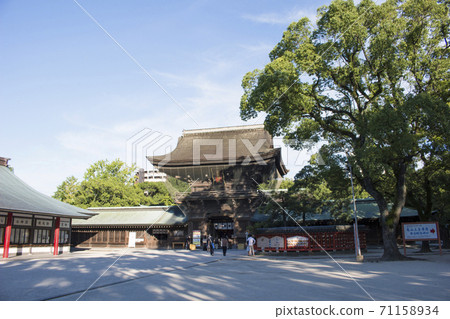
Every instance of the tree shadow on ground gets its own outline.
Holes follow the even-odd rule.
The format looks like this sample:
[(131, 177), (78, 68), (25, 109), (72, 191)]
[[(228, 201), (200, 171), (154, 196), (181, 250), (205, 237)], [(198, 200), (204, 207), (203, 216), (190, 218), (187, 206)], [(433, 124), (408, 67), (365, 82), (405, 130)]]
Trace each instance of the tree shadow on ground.
[[(147, 251), (135, 251), (119, 258), (121, 253), (116, 251), (95, 255), (87, 254), (69, 258), (50, 258), (9, 262), (0, 264), (0, 300), (77, 300), (83, 293), (82, 300), (261, 300), (373, 300), (446, 300), (450, 294), (450, 259), (448, 255), (431, 261), (413, 260), (407, 263), (402, 262), (358, 263), (346, 258), (338, 260), (339, 265), (327, 258), (313, 259), (293, 258), (248, 257), (237, 254), (225, 257), (219, 256), (213, 257), (201, 252)], [(95, 282), (90, 290), (83, 294), (90, 285)], [(96, 283), (95, 281), (111, 266), (108, 270)]]

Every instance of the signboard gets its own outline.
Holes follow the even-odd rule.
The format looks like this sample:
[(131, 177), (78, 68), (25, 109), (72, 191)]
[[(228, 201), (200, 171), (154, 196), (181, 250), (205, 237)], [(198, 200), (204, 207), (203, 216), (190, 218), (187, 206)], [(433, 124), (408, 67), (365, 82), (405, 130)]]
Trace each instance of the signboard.
[(60, 223), (60, 227), (63, 228), (70, 228), (70, 222), (62, 221)]
[(294, 248), (299, 248), (303, 249), (308, 247), (309, 242), (309, 238), (301, 236), (295, 236), (291, 237), (288, 237), (287, 240), (287, 248), (296, 249)]
[(262, 236), (257, 238), (257, 247), (261, 248), (263, 251), (267, 246), (267, 248), (271, 248), (269, 246), (269, 238), (265, 237), (266, 236)]
[(39, 227), (52, 227), (53, 223), (53, 221), (51, 220), (47, 220), (37, 219), (36, 222), (36, 226)]
[(129, 232), (129, 238), (128, 247), (131, 248), (135, 248), (136, 238), (136, 232)]
[(270, 238), (263, 236), (257, 238), (257, 247), (261, 248), (263, 250), (267, 248), (278, 249), (284, 249), (284, 241), (283, 237), (279, 236), (275, 236)]
[(20, 218), (14, 217), (14, 220), (13, 225), (16, 226), (32, 226), (32, 219), (30, 218)]
[(403, 231), (404, 237), (406, 241), (413, 241), (418, 240), (416, 241), (427, 240), (438, 240), (438, 236), (437, 223), (403, 223)]
[(438, 222), (421, 222), (417, 223), (402, 223), (402, 229), (404, 249), (404, 253), (406, 256), (406, 241), (419, 241), (436, 240), (438, 241), (441, 254), (442, 254), (440, 237), (439, 232), (439, 226)]
[(60, 223), (60, 227), (63, 228), (70, 228), (70, 219), (68, 218), (61, 218)]
[(200, 247), (201, 243), (201, 231), (199, 230), (194, 230), (193, 233), (193, 237), (192, 244), (196, 246), (196, 247)]
[(230, 223), (225, 222), (221, 223), (214, 223), (214, 229), (219, 230), (232, 230), (233, 228), (233, 223)]

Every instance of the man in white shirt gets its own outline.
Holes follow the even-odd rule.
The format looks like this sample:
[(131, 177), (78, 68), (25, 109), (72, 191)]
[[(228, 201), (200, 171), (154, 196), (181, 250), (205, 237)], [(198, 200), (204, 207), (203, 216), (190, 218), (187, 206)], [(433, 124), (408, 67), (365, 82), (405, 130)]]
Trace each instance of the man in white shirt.
[(256, 242), (256, 240), (251, 236), (253, 235), (249, 235), (248, 239), (247, 240), (248, 255), (250, 256), (254, 256), (255, 255), (254, 252), (254, 245)]

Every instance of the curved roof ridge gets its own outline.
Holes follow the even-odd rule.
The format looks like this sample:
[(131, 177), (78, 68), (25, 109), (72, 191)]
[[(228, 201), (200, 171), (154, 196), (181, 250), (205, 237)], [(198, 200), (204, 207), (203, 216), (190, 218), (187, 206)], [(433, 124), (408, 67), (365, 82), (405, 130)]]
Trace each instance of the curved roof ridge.
[(6, 167), (0, 165), (0, 210), (5, 212), (28, 213), (47, 215), (76, 218), (81, 218), (85, 219), (91, 217), (94, 213), (89, 211), (60, 201), (43, 194), (39, 192), (27, 184), (15, 175)]
[(221, 132), (232, 131), (247, 130), (264, 129), (264, 124), (257, 124), (255, 125), (247, 125), (233, 126), (225, 127), (211, 128), (199, 129), (183, 130), (183, 135), (198, 134), (204, 133)]

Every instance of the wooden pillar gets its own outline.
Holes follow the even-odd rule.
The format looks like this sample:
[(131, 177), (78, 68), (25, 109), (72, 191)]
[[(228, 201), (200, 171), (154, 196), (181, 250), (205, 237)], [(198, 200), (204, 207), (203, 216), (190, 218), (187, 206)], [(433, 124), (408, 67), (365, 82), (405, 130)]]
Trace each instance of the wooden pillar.
[(12, 222), (12, 213), (8, 213), (7, 220), (6, 229), (5, 227), (4, 241), (3, 258), (8, 258), (9, 256), (9, 250), (11, 234)]
[(60, 217), (56, 217), (55, 223), (54, 238), (54, 250), (53, 255), (58, 255), (59, 253), (59, 246), (60, 228)]

